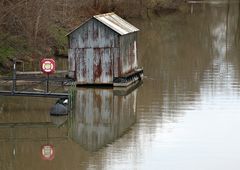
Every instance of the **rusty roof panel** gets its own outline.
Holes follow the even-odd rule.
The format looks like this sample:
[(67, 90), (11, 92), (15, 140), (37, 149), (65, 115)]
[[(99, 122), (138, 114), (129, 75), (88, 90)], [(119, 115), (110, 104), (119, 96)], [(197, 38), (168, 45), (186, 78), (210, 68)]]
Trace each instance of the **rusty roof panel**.
[(113, 30), (121, 35), (123, 35), (138, 31), (140, 30), (134, 26), (123, 19), (114, 13), (105, 13), (107, 14), (103, 14), (92, 16), (96, 19)]

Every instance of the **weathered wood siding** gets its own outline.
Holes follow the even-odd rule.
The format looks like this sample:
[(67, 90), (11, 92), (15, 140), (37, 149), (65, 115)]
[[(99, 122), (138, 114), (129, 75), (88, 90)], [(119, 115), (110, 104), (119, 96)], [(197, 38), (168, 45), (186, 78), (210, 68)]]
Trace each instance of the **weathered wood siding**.
[(111, 29), (95, 19), (91, 19), (88, 21), (76, 30), (71, 34), (69, 35), (70, 37), (69, 38), (70, 40), (69, 45), (71, 49), (82, 48), (119, 48), (119, 42), (118, 40), (119, 34), (118, 34)]
[(132, 72), (136, 67), (137, 69), (137, 53), (136, 44), (137, 34), (135, 33), (131, 33), (120, 37), (120, 55), (115, 56), (114, 63), (114, 77), (119, 77), (124, 76), (122, 75)]
[(75, 49), (71, 49), (71, 47), (68, 51), (68, 76), (72, 78), (75, 78), (75, 72), (76, 68), (74, 67), (76, 67), (75, 60), (76, 62), (75, 55)]
[(78, 63), (76, 66), (76, 74), (77, 82), (80, 83), (100, 83), (98, 84), (105, 83), (112, 83), (113, 81), (113, 56), (118, 55), (118, 49), (116, 48), (85, 48), (87, 49), (81, 48), (83, 49), (76, 49), (75, 56), (76, 54), (76, 63)]
[[(72, 33), (69, 36), (69, 44), (70, 48), (68, 53), (69, 55), (69, 72), (72, 77), (76, 76), (77, 83), (82, 84), (113, 84), (113, 69), (114, 65), (113, 63), (114, 57), (119, 55), (119, 35), (115, 32), (98, 21), (94, 19), (91, 19)], [(71, 73), (75, 71), (75, 74)]]

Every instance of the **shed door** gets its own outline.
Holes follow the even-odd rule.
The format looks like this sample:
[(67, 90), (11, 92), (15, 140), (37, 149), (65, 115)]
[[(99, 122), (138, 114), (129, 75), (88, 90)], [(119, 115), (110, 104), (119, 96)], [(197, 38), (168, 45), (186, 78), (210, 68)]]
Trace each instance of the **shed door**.
[(93, 50), (91, 49), (76, 49), (76, 72), (77, 82), (80, 83), (84, 84), (87, 83), (91, 84), (94, 83), (93, 80)]
[(112, 72), (113, 68), (111, 51), (113, 51), (109, 48), (96, 48), (94, 49), (91, 48), (87, 49), (77, 49), (76, 51), (77, 55), (76, 65), (77, 75), (77, 79), (78, 83), (89, 84), (103, 84), (112, 83), (113, 81), (113, 76)]
[(95, 48), (94, 50), (93, 73), (94, 83), (105, 83), (103, 84), (112, 83), (113, 81), (113, 71), (112, 73), (113, 67), (112, 59), (111, 50), (112, 52), (111, 48)]

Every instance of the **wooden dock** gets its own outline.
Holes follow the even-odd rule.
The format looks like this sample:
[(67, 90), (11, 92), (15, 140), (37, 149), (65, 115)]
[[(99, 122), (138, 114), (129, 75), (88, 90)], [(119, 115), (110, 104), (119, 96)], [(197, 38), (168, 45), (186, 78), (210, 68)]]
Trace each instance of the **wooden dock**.
[(0, 96), (22, 96), (37, 97), (41, 97), (56, 98), (68, 98), (69, 94), (67, 93), (54, 93), (48, 92), (50, 93), (38, 92), (34, 92), (14, 91), (16, 92), (8, 91), (0, 91)]
[[(42, 71), (24, 71), (26, 72), (17, 71), (16, 74), (19, 75), (42, 75), (43, 74)], [(55, 74), (66, 74), (69, 72), (66, 70), (59, 70), (55, 71)]]
[[(68, 98), (69, 94), (67, 93), (60, 93), (56, 92), (55, 93), (56, 89), (53, 91), (49, 91), (49, 84), (50, 82), (55, 85), (62, 86), (67, 83), (71, 82), (73, 80), (60, 76), (62, 77), (52, 76), (51, 78), (47, 77), (40, 72), (39, 71), (27, 72), (20, 72), (14, 71), (13, 77), (1, 77), (0, 80), (0, 84), (3, 86), (9, 87), (9, 85), (13, 88), (9, 90), (0, 90), (0, 96), (20, 96), (39, 97), (60, 98)], [(47, 87), (42, 87), (46, 90), (38, 89), (34, 88), (35, 85), (40, 85), (40, 84)], [(28, 86), (21, 90), (17, 90), (17, 88), (15, 88), (19, 85), (23, 85)], [(62, 70), (61, 71), (57, 71), (57, 73), (65, 73), (68, 71)], [(29, 89), (34, 89), (30, 92)]]
[(116, 87), (126, 87), (138, 81), (141, 81), (143, 78), (143, 70), (144, 69), (141, 68), (137, 69), (130, 73), (125, 75), (126, 76), (120, 77), (118, 77), (114, 79), (113, 86)]

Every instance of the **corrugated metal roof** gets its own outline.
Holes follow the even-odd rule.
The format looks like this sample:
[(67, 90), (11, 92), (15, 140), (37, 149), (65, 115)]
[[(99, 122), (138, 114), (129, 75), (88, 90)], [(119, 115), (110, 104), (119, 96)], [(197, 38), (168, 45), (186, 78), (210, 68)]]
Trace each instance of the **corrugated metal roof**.
[(139, 29), (134, 26), (123, 19), (114, 13), (107, 13), (105, 14), (98, 15), (92, 16), (96, 19), (113, 30), (121, 35), (123, 35), (134, 32), (139, 31)]
[[(113, 13), (109, 13), (97, 15), (93, 16), (93, 19), (94, 18), (105, 25), (113, 30), (119, 34), (122, 35), (128, 34), (134, 32), (139, 31), (139, 29), (134, 26), (123, 19), (114, 13), (112, 12)], [(76, 30), (84, 24), (90, 20), (87, 20), (86, 22), (80, 25), (76, 28), (67, 34), (67, 36)]]

